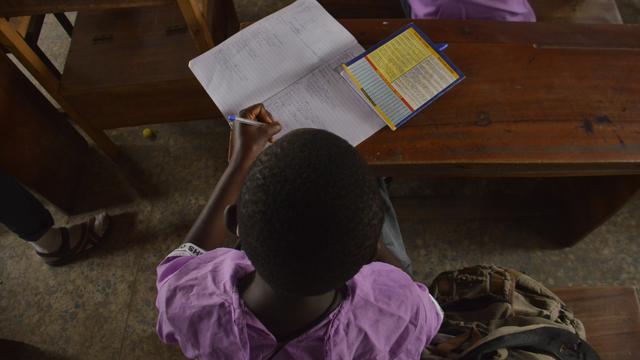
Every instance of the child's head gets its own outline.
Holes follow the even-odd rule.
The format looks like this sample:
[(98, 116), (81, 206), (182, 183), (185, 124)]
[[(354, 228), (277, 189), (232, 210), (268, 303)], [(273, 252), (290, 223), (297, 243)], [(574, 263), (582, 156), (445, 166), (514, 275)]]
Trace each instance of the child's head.
[(263, 151), (254, 163), (247, 177), (238, 202), (238, 225), (242, 246), (259, 274), (276, 290), (297, 295), (317, 295), (337, 288), (357, 273), (362, 266), (373, 259), (383, 222), (383, 213), (379, 190), (367, 164), (352, 146), (338, 136), (322, 130), (305, 129), (291, 132)]

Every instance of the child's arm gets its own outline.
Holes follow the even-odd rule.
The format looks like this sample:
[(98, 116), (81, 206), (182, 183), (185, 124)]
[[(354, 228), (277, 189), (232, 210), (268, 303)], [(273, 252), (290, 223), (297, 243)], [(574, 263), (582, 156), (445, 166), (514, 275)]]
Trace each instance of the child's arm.
[(249, 119), (254, 119), (270, 125), (259, 127), (234, 122), (233, 140), (233, 155), (228, 166), (217, 184), (208, 202), (184, 240), (208, 251), (223, 246), (226, 236), (226, 228), (224, 218), (224, 212), (226, 207), (236, 202), (251, 165), (273, 136), (281, 130), (280, 124), (276, 122), (262, 104), (256, 104), (240, 112), (240, 116)]

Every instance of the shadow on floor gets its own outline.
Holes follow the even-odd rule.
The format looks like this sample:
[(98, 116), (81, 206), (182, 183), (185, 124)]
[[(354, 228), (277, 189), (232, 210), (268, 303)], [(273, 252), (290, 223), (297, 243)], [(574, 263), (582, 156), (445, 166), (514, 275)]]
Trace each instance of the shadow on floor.
[(3, 358), (7, 359), (20, 360), (46, 359), (53, 360), (71, 360), (75, 358), (65, 357), (55, 353), (47, 352), (32, 345), (17, 341), (2, 339), (0, 339), (0, 353), (3, 354)]
[(125, 205), (133, 203), (137, 197), (135, 190), (131, 187), (125, 175), (119, 166), (90, 146), (85, 162), (85, 167), (76, 192), (75, 206), (69, 215), (77, 215), (85, 213), (94, 212), (101, 209)]

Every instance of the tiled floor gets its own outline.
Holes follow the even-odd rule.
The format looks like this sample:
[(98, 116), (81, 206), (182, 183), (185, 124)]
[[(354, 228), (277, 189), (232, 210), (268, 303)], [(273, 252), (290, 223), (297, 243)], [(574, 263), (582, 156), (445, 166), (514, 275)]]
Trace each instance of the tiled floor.
[[(155, 266), (169, 251), (180, 243), (226, 165), (227, 127), (211, 120), (153, 126), (158, 136), (155, 141), (143, 140), (140, 127), (111, 131), (110, 135), (123, 152), (117, 165), (93, 155), (79, 191), (78, 208), (83, 217), (104, 206), (113, 217), (113, 226), (102, 247), (76, 263), (60, 268), (50, 268), (40, 261), (29, 246), (4, 230), (0, 230), (0, 338), (18, 340), (35, 346), (53, 355), (75, 359), (145, 359), (182, 358), (178, 349), (162, 345), (155, 334)], [(447, 220), (406, 216), (406, 209), (398, 208), (401, 226), (418, 279), (428, 281), (440, 271), (476, 263), (492, 263), (519, 268), (552, 287), (610, 284), (640, 287), (640, 261), (637, 256), (640, 249), (640, 197), (636, 197), (622, 211), (578, 245), (569, 249), (555, 249), (533, 232), (523, 230), (522, 221)], [(425, 193), (421, 180), (396, 178), (390, 192), (397, 199)], [(267, 11), (268, 1), (256, 1), (253, 8), (242, 7), (241, 15), (249, 17), (252, 11)], [(53, 210), (59, 224), (69, 219)]]

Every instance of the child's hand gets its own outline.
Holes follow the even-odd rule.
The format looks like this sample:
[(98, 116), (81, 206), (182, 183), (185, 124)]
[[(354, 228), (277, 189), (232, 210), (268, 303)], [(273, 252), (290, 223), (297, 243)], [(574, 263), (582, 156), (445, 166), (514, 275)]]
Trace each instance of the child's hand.
[(233, 151), (232, 159), (244, 162), (252, 163), (266, 146), (268, 142), (273, 142), (273, 136), (277, 134), (281, 129), (281, 125), (273, 119), (272, 115), (266, 109), (263, 104), (255, 104), (241, 111), (239, 115), (244, 118), (261, 122), (267, 124), (266, 126), (256, 126), (244, 124), (237, 122), (233, 123)]

